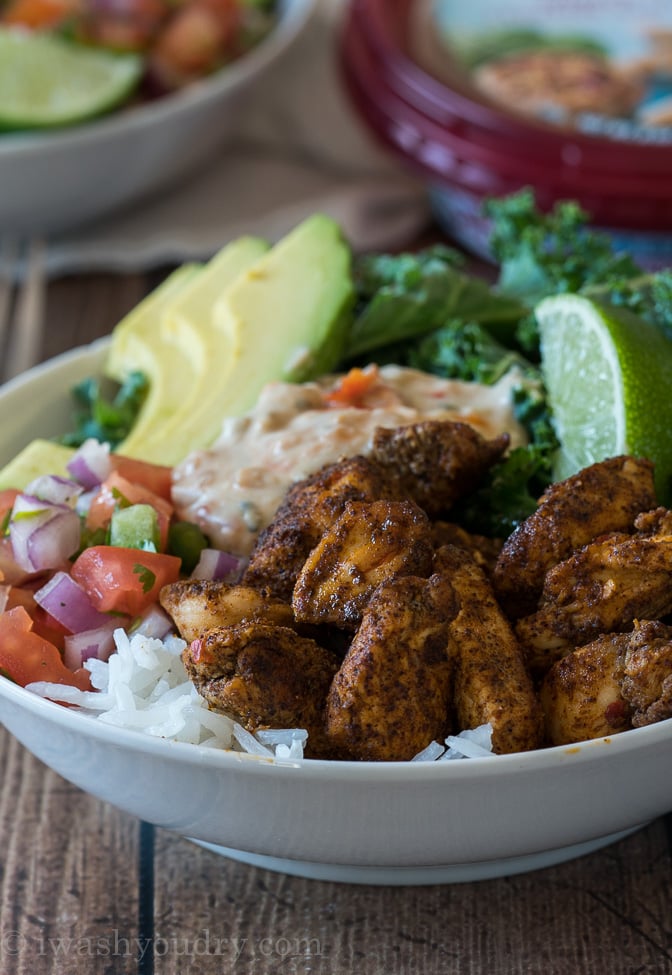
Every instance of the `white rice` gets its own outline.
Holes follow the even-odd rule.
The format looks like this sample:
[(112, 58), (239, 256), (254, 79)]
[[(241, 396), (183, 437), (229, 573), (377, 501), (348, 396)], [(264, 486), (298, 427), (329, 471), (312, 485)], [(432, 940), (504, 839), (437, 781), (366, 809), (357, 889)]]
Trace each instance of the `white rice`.
[[(44, 698), (77, 706), (93, 718), (118, 727), (136, 730), (148, 735), (209, 747), (240, 751), (266, 758), (293, 761), (303, 759), (307, 733), (304, 729), (266, 729), (252, 734), (231, 718), (210, 710), (188, 677), (180, 656), (187, 643), (174, 635), (162, 640), (137, 633), (130, 637), (121, 627), (114, 634), (116, 650), (106, 662), (91, 657), (84, 665), (89, 671), (94, 691), (83, 691), (73, 686), (44, 682), (29, 683), (26, 689)], [(491, 755), (491, 726), (486, 725), (447, 738), (444, 743), (433, 742), (413, 758), (414, 762), (439, 761)]]
[(473, 729), (463, 731), (456, 735), (448, 736), (443, 743), (433, 741), (413, 758), (413, 762), (431, 762), (480, 757), (492, 757), (492, 726), (488, 723)]
[(77, 705), (88, 714), (106, 723), (177, 741), (226, 749), (235, 748), (234, 728), (236, 723), (226, 716), (210, 710), (189, 679), (181, 659), (186, 642), (172, 635), (163, 640), (136, 634), (129, 638), (123, 629), (117, 629), (114, 634), (116, 650), (106, 662), (93, 658), (85, 662), (95, 691), (81, 691), (74, 687), (44, 682), (29, 684), (27, 689), (52, 700)]

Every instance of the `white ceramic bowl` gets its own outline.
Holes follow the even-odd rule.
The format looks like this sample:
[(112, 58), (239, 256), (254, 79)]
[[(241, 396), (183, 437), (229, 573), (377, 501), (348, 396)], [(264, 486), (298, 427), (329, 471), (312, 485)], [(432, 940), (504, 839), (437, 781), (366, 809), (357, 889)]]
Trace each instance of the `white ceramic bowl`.
[(281, 0), (281, 13), (278, 25), (267, 38), (240, 59), (212, 76), (155, 101), (119, 111), (101, 119), (50, 133), (5, 134), (0, 136), (0, 233), (24, 235), (32, 234), (49, 235), (67, 231), (166, 188), (195, 171), (225, 145), (235, 126), (237, 112), (250, 88), (262, 82), (264, 73), (294, 42), (303, 31), (317, 0)]
[[(41, 760), (81, 788), (141, 818), (244, 861), (320, 879), (397, 884), (453, 882), (505, 875), (553, 864), (600, 847), (672, 809), (672, 721), (577, 745), (516, 755), (438, 763), (367, 763), (271, 760), (148, 737), (138, 732), (121, 730), (38, 697), (0, 677), (0, 717), (7, 728)], [(0, 389), (0, 413), (14, 419), (0, 429), (0, 463), (6, 463), (32, 436), (57, 434), (69, 424), (70, 410), (67, 391), (75, 381), (98, 372), (107, 346), (104, 341), (53, 360)]]

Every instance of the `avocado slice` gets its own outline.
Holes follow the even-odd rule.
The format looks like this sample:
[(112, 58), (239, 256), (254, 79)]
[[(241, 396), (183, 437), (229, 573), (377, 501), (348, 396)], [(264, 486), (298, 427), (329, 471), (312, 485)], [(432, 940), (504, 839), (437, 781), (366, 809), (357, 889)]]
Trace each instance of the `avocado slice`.
[(160, 337), (162, 319), (171, 303), (186, 286), (203, 272), (198, 264), (185, 264), (172, 273), (166, 280), (148, 295), (119, 322), (113, 331), (110, 349), (104, 369), (107, 376), (121, 383), (134, 371), (143, 371), (149, 380), (148, 393), (130, 433), (118, 449), (122, 453), (158, 463), (168, 463), (161, 454), (154, 452), (152, 442), (154, 432), (170, 420), (182, 401), (182, 385), (196, 382), (196, 372), (189, 359), (185, 360), (180, 344)]
[(75, 453), (75, 449), (47, 440), (38, 438), (32, 441), (0, 470), (0, 491), (10, 487), (22, 490), (34, 479), (47, 473), (68, 477), (67, 464)]
[[(199, 275), (192, 279), (175, 297), (163, 318), (161, 329), (162, 337), (173, 338), (183, 342), (183, 349), (186, 355), (193, 355), (194, 349), (193, 337), (195, 330), (205, 338), (202, 344), (197, 342), (199, 368), (210, 363), (217, 350), (213, 346), (219, 339), (218, 334), (212, 335), (210, 329), (213, 324), (212, 311), (216, 302), (242, 272), (269, 250), (269, 243), (257, 237), (244, 236), (221, 248), (205, 266)], [(205, 352), (206, 360), (200, 358), (201, 348)]]
[[(224, 418), (242, 414), (254, 405), (263, 386), (271, 380), (302, 381), (333, 369), (341, 357), (355, 296), (351, 270), (351, 254), (337, 223), (324, 215), (314, 215), (303, 222), (262, 255), (250, 262), (214, 300), (212, 284), (206, 281), (202, 292), (188, 298), (184, 291), (164, 316), (164, 328), (174, 334), (206, 336), (207, 359), (192, 389), (182, 386), (183, 402), (170, 421), (153, 433), (151, 453), (168, 459), (163, 463), (176, 463), (193, 450), (210, 446), (219, 434)], [(197, 293), (200, 279), (195, 279), (190, 287)], [(248, 249), (253, 238), (242, 238)]]
[(113, 332), (111, 349), (105, 372), (120, 381), (133, 369), (144, 371), (149, 380), (149, 392), (136, 423), (128, 436), (117, 448), (120, 453), (167, 465), (177, 463), (191, 447), (191, 433), (183, 428), (183, 417), (216, 363), (227, 355), (228, 347), (211, 327), (211, 306), (217, 295), (226, 289), (248, 265), (254, 262), (269, 246), (257, 238), (248, 237), (237, 240), (223, 248), (205, 265), (185, 265), (174, 272), (118, 324)]
[(225, 367), (220, 363), (210, 389), (202, 389), (200, 402), (185, 420), (194, 431), (207, 430), (206, 446), (216, 439), (224, 418), (242, 415), (255, 404), (262, 388), (270, 381), (302, 382), (334, 369), (341, 357), (350, 322), (354, 296), (350, 249), (343, 239), (339, 225), (329, 217), (318, 214), (303, 221), (242, 274), (214, 305), (213, 318), (219, 329), (231, 337), (231, 352)]
[(355, 298), (351, 269), (352, 255), (337, 223), (325, 215), (318, 214), (308, 218), (278, 243), (231, 287), (215, 305), (214, 316), (237, 339), (237, 358), (226, 398), (226, 416), (237, 415), (253, 406), (263, 385), (272, 380), (303, 382), (333, 370), (342, 357)]
[(220, 419), (217, 415), (206, 417), (203, 428), (199, 429), (191, 418), (195, 412), (200, 412), (203, 402), (218, 385), (227, 370), (231, 352), (231, 337), (213, 318), (212, 309), (217, 300), (238, 278), (240, 274), (268, 250), (270, 244), (259, 238), (249, 236), (239, 238), (226, 246), (214, 256), (199, 276), (187, 285), (165, 311), (160, 332), (161, 338), (178, 345), (184, 359), (190, 362), (195, 374), (194, 380), (180, 383), (180, 403), (168, 422), (153, 432), (152, 450), (170, 459), (163, 463), (177, 463), (192, 449), (207, 445), (219, 428)]
[(142, 369), (150, 378), (150, 393), (134, 429), (118, 448), (118, 452), (169, 465), (179, 463), (190, 451), (211, 445), (220, 432), (223, 419), (242, 414), (253, 406), (263, 386), (271, 380), (303, 381), (333, 369), (341, 357), (354, 299), (350, 252), (337, 222), (320, 213), (305, 220), (270, 249), (264, 240), (243, 236), (225, 247), (197, 272), (191, 268), (182, 279), (179, 269), (115, 329), (106, 373), (120, 380), (132, 369)]

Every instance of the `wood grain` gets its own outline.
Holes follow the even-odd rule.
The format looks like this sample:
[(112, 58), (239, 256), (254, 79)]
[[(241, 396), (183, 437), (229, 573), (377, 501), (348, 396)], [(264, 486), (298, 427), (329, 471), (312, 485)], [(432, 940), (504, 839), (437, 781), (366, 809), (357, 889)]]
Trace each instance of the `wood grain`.
[(143, 298), (153, 285), (155, 276), (141, 274), (122, 276), (101, 273), (81, 276), (74, 281), (70, 278), (59, 279), (51, 283), (48, 290), (47, 325), (40, 354), (42, 359), (50, 358), (64, 350), (84, 345), (111, 332), (115, 324)]
[(666, 824), (661, 820), (623, 841), (587, 857), (530, 874), (468, 884), (406, 888), (343, 885), (295, 878), (239, 864), (160, 831), (156, 834), (155, 909), (157, 945), (166, 949), (155, 970), (163, 975), (192, 975), (220, 970), (269, 975), (273, 973), (378, 975), (458, 973), (462, 975), (652, 975), (672, 971), (672, 896), (669, 883), (671, 862)]
[(0, 771), (3, 787), (0, 797), (0, 822), (3, 833), (2, 873), (0, 880), (0, 970), (3, 975), (36, 975), (43, 972), (66, 972), (70, 975), (110, 971), (122, 973), (137, 971), (138, 937), (138, 821), (83, 793), (43, 766), (4, 730), (0, 728)]

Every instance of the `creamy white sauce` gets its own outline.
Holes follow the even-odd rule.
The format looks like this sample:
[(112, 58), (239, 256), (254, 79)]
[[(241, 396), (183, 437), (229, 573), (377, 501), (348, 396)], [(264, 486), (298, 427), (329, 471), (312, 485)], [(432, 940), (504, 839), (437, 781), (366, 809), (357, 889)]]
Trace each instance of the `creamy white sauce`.
[(503, 432), (511, 434), (511, 447), (527, 442), (524, 430), (514, 418), (511, 392), (520, 375), (514, 370), (492, 386), (443, 379), (416, 370), (391, 366), (367, 368), (377, 377), (357, 407), (337, 407), (326, 404), (325, 393), (337, 387), (340, 376), (305, 384), (270, 383), (262, 392), (255, 408), (244, 416), (225, 420), (219, 439), (212, 448), (191, 453), (173, 472), (173, 498), (180, 517), (197, 523), (215, 546), (244, 557), (249, 555), (260, 530), (269, 524), (290, 485), (345, 456), (370, 453), (375, 428), (407, 425), (427, 419), (456, 420), (468, 423), (489, 440)]

